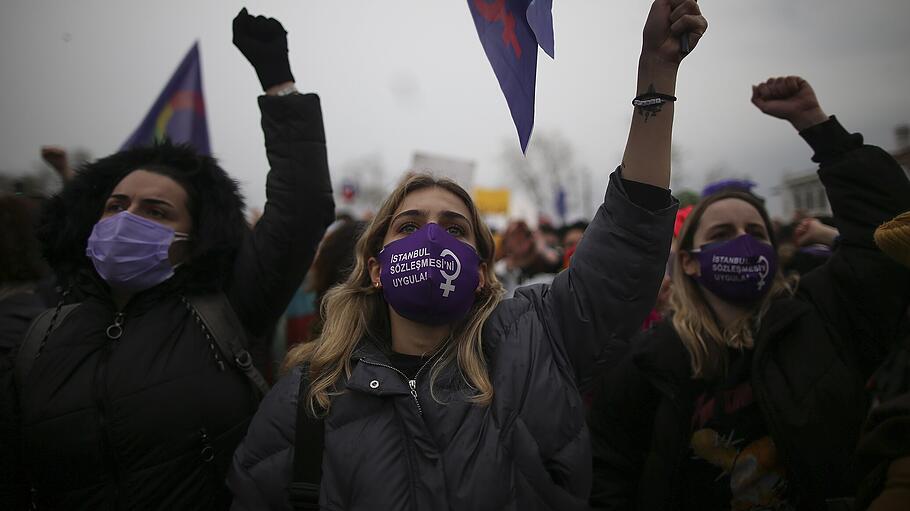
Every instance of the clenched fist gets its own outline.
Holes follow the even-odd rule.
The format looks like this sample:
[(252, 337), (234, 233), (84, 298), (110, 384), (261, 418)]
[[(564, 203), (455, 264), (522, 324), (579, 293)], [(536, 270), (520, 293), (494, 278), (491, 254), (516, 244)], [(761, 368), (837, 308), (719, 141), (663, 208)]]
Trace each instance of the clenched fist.
[(812, 88), (806, 80), (796, 76), (771, 78), (760, 84), (752, 87), (752, 103), (765, 114), (788, 121), (799, 131), (823, 122), (829, 119), (821, 108)]
[(295, 81), (290, 69), (288, 57), (287, 33), (279, 21), (273, 18), (267, 18), (263, 16), (251, 16), (244, 7), (233, 20), (233, 43), (254, 67), (264, 90), (283, 83)]
[(655, 57), (665, 62), (678, 65), (686, 54), (682, 50), (680, 39), (685, 35), (688, 39), (689, 51), (694, 48), (707, 29), (707, 22), (701, 12), (696, 0), (654, 0), (643, 31), (643, 40), (642, 55)]

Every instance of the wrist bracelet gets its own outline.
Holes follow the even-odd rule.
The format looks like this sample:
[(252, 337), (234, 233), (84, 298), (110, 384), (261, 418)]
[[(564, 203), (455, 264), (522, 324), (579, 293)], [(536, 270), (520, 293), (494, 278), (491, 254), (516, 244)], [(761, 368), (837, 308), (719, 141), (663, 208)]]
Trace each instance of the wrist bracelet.
[(661, 105), (668, 102), (674, 102), (678, 99), (674, 96), (652, 92), (648, 92), (638, 96), (632, 100), (632, 105), (636, 107), (652, 107)]

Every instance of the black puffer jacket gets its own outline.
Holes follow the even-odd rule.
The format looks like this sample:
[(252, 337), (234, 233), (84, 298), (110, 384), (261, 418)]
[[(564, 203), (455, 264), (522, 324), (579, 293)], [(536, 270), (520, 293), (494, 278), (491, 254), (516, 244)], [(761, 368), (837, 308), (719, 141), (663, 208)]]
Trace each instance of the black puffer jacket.
[[(910, 297), (910, 271), (887, 258), (876, 248), (871, 234), (879, 224), (910, 208), (910, 184), (899, 165), (881, 148), (862, 145), (862, 136), (848, 134), (834, 118), (801, 133), (813, 148), (841, 237), (840, 246), (826, 264), (803, 277), (795, 296), (774, 300), (756, 335), (750, 375), (752, 389), (768, 431), (782, 458), (799, 509), (825, 509), (825, 499), (853, 496), (858, 479), (853, 455), (869, 405), (864, 383), (895, 341), (900, 319)], [(689, 450), (697, 386), (690, 376), (689, 355), (671, 324), (666, 323), (629, 342), (618, 366), (610, 370), (602, 381), (590, 415), (595, 471), (592, 503), (599, 509), (631, 510), (676, 509), (683, 489), (680, 467)]]
[[(45, 236), (51, 264), (87, 293), (87, 298), (53, 331), (22, 388), (23, 474), (39, 509), (226, 509), (229, 499), (223, 482), (233, 451), (245, 433), (258, 401), (243, 373), (229, 364), (221, 371), (215, 357), (219, 355), (182, 301), (182, 296), (223, 290), (251, 339), (262, 336), (299, 286), (324, 231), (334, 216), (320, 105), (316, 95), (259, 98), (270, 170), (267, 180), (267, 203), (262, 217), (251, 232), (246, 226), (236, 185), (213, 160), (173, 146), (127, 151), (88, 166), (52, 205), (44, 233), (57, 232), (57, 237)], [(150, 161), (183, 170), (203, 200), (194, 211), (192, 239), (193, 259), (166, 282), (134, 296), (119, 312), (84, 255), (86, 239), (108, 193), (126, 172)], [(104, 333), (117, 317), (122, 318), (122, 337), (113, 341)]]
[[(465, 402), (470, 393), (454, 367), (439, 377), (435, 391), (440, 404), (431, 397), (428, 378), (418, 379), (416, 403), (405, 380), (391, 368), (382, 348), (365, 340), (353, 354), (354, 369), (349, 379), (341, 383), (344, 393), (335, 397), (326, 423), (321, 510), (566, 510), (586, 508), (591, 484), (590, 446), (579, 389), (599, 371), (605, 347), (614, 337), (630, 336), (640, 325), (654, 302), (669, 249), (676, 204), (654, 213), (631, 203), (616, 172), (607, 190), (606, 197), (573, 258), (570, 268), (558, 275), (552, 284), (520, 288), (513, 299), (503, 300), (486, 323), (483, 336), (494, 393), (492, 405), (484, 407)], [(291, 477), (298, 387), (301, 373), (299, 368), (280, 381), (263, 402), (242, 445), (238, 448), (228, 480), (236, 510), (290, 509), (287, 490)]]

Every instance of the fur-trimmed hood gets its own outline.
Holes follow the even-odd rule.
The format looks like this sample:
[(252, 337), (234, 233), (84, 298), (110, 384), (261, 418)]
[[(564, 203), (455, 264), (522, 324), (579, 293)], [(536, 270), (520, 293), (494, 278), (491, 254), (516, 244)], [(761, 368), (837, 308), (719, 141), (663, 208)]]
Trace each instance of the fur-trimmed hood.
[(189, 260), (177, 270), (180, 283), (191, 291), (210, 291), (222, 289), (226, 283), (223, 279), (230, 275), (235, 256), (249, 230), (244, 215), (244, 202), (237, 185), (213, 158), (199, 154), (188, 145), (176, 145), (166, 141), (150, 146), (125, 150), (82, 166), (62, 191), (50, 199), (45, 208), (38, 234), (43, 247), (43, 254), (64, 285), (76, 284), (78, 275), (97, 275), (85, 251), (88, 237), (102, 214), (104, 205), (114, 187), (128, 174), (146, 165), (175, 169), (189, 194), (197, 197), (192, 209), (193, 227)]

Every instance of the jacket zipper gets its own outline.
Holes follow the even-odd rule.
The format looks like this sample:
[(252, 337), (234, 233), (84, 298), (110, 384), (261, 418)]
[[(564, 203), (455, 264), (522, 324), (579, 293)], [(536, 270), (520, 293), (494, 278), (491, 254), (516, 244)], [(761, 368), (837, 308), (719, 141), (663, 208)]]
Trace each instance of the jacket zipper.
[(114, 496), (115, 502), (119, 502), (119, 469), (113, 449), (113, 444), (108, 427), (108, 419), (109, 409), (106, 398), (107, 367), (112, 352), (123, 333), (123, 325), (125, 317), (124, 312), (116, 312), (112, 324), (107, 327), (105, 331), (108, 341), (105, 345), (95, 373), (95, 403), (99, 413), (99, 426), (101, 433), (101, 445), (103, 459), (114, 480)]
[(416, 389), (417, 379), (421, 373), (432, 360), (432, 357), (426, 361), (415, 374), (413, 379), (409, 378), (402, 372), (396, 368), (389, 365), (370, 361), (364, 358), (359, 358), (360, 362), (370, 365), (388, 368), (399, 374), (407, 383), (410, 389), (410, 393), (414, 400), (417, 407), (418, 414), (422, 416), (422, 409), (418, 399), (418, 394)]

